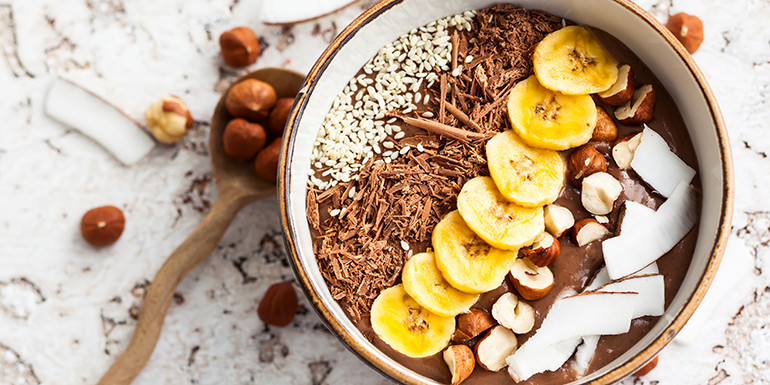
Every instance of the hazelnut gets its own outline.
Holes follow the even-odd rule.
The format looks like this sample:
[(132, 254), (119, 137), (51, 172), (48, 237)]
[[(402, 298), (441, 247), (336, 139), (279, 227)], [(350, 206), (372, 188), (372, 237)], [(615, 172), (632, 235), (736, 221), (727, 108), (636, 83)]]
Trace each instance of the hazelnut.
[(257, 310), (259, 318), (265, 323), (269, 325), (281, 327), (286, 326), (293, 320), (298, 308), (298, 299), (291, 282), (280, 282), (270, 286), (266, 292), (259, 305)]
[(245, 118), (254, 121), (262, 120), (266, 118), (271, 108), (275, 105), (277, 97), (275, 90), (270, 84), (256, 79), (246, 79), (234, 85), (229, 91), (225, 101), (225, 106), (228, 112), (235, 117)]
[(468, 313), (464, 313), (457, 316), (457, 326), (452, 341), (459, 343), (465, 342), (472, 339), (493, 326), (497, 324), (491, 314), (484, 310), (477, 308), (471, 308)]
[(260, 48), (258, 39), (253, 30), (247, 27), (237, 27), (221, 34), (219, 41), (223, 61), (228, 65), (234, 67), (244, 67), (255, 63), (260, 53)]
[(642, 133), (638, 131), (638, 133), (633, 134), (617, 140), (612, 149), (612, 156), (616, 163), (620, 169), (629, 169), (636, 150), (641, 143)]
[(100, 247), (110, 245), (116, 242), (120, 237), (124, 229), (125, 222), (125, 218), (121, 210), (114, 206), (109, 205), (95, 208), (88, 211), (82, 216), (80, 227), (81, 233), (84, 239), (93, 246)]
[(576, 187), (580, 187), (583, 178), (598, 172), (605, 172), (607, 169), (607, 162), (602, 153), (590, 144), (586, 144), (573, 151), (570, 155), (567, 168), (567, 177), (570, 183)]
[(623, 64), (618, 67), (618, 80), (607, 90), (596, 94), (603, 103), (614, 106), (619, 106), (624, 104), (632, 98), (635, 89), (634, 74), (629, 64)]
[(597, 106), (597, 121), (592, 134), (592, 140), (602, 142), (611, 142), (617, 139), (618, 133), (617, 127), (614, 122), (602, 107)]
[(547, 266), (555, 260), (560, 255), (560, 243), (553, 235), (547, 232), (543, 232), (535, 238), (535, 242), (529, 247), (520, 249), (521, 256), (527, 258), (535, 265), (539, 267)]
[(628, 125), (636, 125), (645, 123), (649, 121), (653, 118), (653, 113), (656, 101), (656, 93), (652, 85), (647, 84), (636, 89), (631, 100), (616, 109), (614, 113), (616, 119), (621, 123)]
[(181, 140), (193, 125), (193, 119), (187, 107), (183, 101), (176, 96), (172, 95), (167, 95), (147, 108), (144, 115), (148, 126), (153, 136), (159, 141), (166, 144), (173, 144)]
[(581, 247), (590, 243), (604, 238), (610, 234), (609, 230), (603, 225), (593, 218), (584, 218), (577, 221), (572, 230), (573, 240)]
[(281, 145), (281, 139), (280, 137), (276, 139), (269, 145), (260, 151), (257, 155), (254, 166), (257, 173), (263, 180), (270, 182), (277, 182), (278, 162)]
[(597, 172), (583, 179), (581, 191), (581, 203), (587, 211), (595, 215), (605, 215), (609, 213), (613, 210), (615, 201), (618, 199), (623, 190), (621, 183), (611, 175), (605, 172)]
[(688, 52), (692, 53), (696, 52), (704, 39), (703, 32), (703, 26), (702, 22), (698, 17), (684, 13), (678, 13), (668, 18), (666, 26), (683, 45)]
[(225, 152), (232, 159), (239, 162), (244, 162), (254, 158), (259, 151), (266, 145), (266, 136), (265, 129), (260, 125), (256, 123), (252, 123), (243, 119), (237, 118), (230, 121), (225, 128), (223, 136), (223, 144)]
[(276, 136), (282, 136), (292, 106), (295, 98), (279, 98), (268, 116), (267, 129), (270, 134)]

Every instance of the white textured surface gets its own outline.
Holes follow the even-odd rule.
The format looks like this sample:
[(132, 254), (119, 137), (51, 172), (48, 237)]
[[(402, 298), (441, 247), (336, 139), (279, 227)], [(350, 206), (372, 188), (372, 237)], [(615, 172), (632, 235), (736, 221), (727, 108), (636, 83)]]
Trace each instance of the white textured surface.
[[(238, 73), (220, 67), (217, 39), (222, 31), (238, 25), (252, 26), (268, 45), (255, 67), (282, 66), (306, 72), (333, 36), (371, 1), (365, 1), (336, 14), (286, 30), (259, 24), (260, 0), (167, 0), (0, 0), (0, 123), (0, 384), (93, 384), (127, 343), (136, 322), (128, 315), (141, 293), (141, 285), (151, 278), (166, 256), (195, 228), (215, 197), (206, 150), (207, 123), (220, 93)], [(770, 118), (770, 3), (762, 0), (718, 1), (679, 0), (658, 2), (651, 0), (638, 3), (664, 21), (669, 12), (687, 11), (704, 19), (706, 41), (694, 56), (716, 93), (730, 131), (736, 166), (736, 199), (734, 231), (725, 264), (748, 253), (754, 258), (755, 271), (720, 297), (690, 344), (672, 344), (662, 352), (659, 367), (646, 377), (625, 384), (766, 384), (770, 375), (770, 268), (766, 262), (770, 252), (770, 205), (767, 172), (770, 141), (765, 125)], [(293, 277), (286, 261), (275, 199), (267, 199), (249, 206), (238, 216), (211, 257), (182, 281), (155, 354), (135, 384), (216, 384), (223, 383), (378, 384), (387, 382), (348, 352), (323, 326), (302, 297), (303, 310), (292, 325), (282, 329), (265, 327), (255, 315), (257, 302), (271, 283)], [(188, 104), (197, 122), (191, 134), (176, 147), (158, 147), (133, 167), (124, 167), (87, 138), (49, 119), (43, 113), (44, 95), (53, 77), (62, 74), (97, 93), (139, 120), (145, 107), (164, 94), (177, 94)], [(78, 221), (85, 210), (104, 203), (122, 206), (127, 216), (126, 232), (116, 245), (96, 251), (79, 237)]]

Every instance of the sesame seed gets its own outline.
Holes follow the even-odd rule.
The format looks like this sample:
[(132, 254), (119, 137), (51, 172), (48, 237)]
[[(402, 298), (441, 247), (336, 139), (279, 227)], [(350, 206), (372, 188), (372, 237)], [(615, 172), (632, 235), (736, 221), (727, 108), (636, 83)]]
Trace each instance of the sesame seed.
[(408, 243), (402, 240), (400, 242), (401, 247), (406, 251), (410, 250), (410, 247)]
[[(308, 171), (308, 184), (323, 190), (351, 180), (358, 180), (358, 171), (375, 156), (382, 155), (383, 159), (374, 160), (376, 164), (388, 163), (409, 151), (410, 147), (406, 146), (397, 151), (395, 143), (385, 139), (391, 136), (397, 141), (406, 135), (396, 123), (397, 118), (386, 116), (387, 111), (402, 109), (401, 113), (409, 113), (417, 109), (417, 103), (428, 103), (430, 96), (420, 92), (424, 81), (433, 86), (438, 75), (435, 71), (448, 72), (452, 49), (448, 28), (453, 27), (459, 30), (469, 30), (477, 13), (473, 10), (432, 21), (425, 26), (412, 30), (380, 48), (375, 55), (364, 64), (362, 74), (350, 79), (332, 101), (332, 105), (319, 128), (310, 159), (313, 168)], [(325, 182), (316, 177), (316, 173), (326, 167), (321, 176), (330, 178)], [(434, 114), (428, 110), (420, 115), (430, 119)], [(457, 77), (462, 73), (461, 65), (452, 74)], [(464, 63), (472, 62), (472, 56), (465, 56)], [(348, 195), (353, 196), (355, 191), (352, 187)]]

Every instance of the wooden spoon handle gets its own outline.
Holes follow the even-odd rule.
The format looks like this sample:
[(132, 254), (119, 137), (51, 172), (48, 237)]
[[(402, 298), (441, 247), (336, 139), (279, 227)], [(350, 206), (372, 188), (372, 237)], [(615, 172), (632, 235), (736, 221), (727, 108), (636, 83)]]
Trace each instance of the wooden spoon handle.
[(191, 235), (175, 250), (161, 267), (148, 287), (141, 313), (138, 319), (135, 332), (127, 348), (117, 359), (99, 381), (97, 385), (129, 385), (141, 371), (149, 360), (158, 340), (166, 314), (176, 288), (185, 275), (201, 262), (206, 259), (218, 243), (227, 228), (240, 209), (257, 197), (229, 192), (224, 188), (211, 210)]

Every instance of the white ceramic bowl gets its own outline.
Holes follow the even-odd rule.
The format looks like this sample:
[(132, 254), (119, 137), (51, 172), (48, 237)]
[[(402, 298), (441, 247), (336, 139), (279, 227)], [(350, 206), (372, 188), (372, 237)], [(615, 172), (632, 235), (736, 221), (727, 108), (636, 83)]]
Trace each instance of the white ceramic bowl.
[[(513, 3), (528, 9), (540, 9), (575, 22), (603, 29), (619, 39), (640, 57), (666, 87), (680, 110), (697, 154), (702, 186), (702, 209), (697, 242), (692, 261), (681, 288), (672, 303), (651, 331), (631, 349), (603, 368), (575, 382), (605, 384), (614, 382), (632, 373), (657, 354), (677, 333), (699, 304), (716, 271), (729, 233), (732, 210), (732, 168), (729, 144), (720, 111), (708, 84), (690, 56), (668, 31), (650, 15), (631, 2), (624, 0), (520, 0)], [(404, 367), (380, 351), (363, 336), (332, 297), (322, 277), (312, 249), (310, 230), (305, 214), (307, 170), (311, 167), (309, 157), (319, 128), (336, 95), (363, 65), (370, 58), (383, 46), (409, 30), (443, 17), (471, 9), (481, 9), (500, 2), (484, 0), (384, 0), (363, 14), (344, 30), (323, 54), (311, 71), (290, 115), (279, 165), (279, 198), (288, 247), (298, 279), (315, 308), (330, 328), (351, 350), (377, 370), (400, 382), (416, 384), (433, 384), (437, 383)]]

